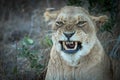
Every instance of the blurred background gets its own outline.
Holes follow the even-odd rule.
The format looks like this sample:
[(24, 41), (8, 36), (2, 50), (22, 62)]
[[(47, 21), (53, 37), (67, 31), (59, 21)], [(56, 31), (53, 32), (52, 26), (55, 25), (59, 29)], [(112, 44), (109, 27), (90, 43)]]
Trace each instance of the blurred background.
[(115, 72), (116, 76), (115, 80), (120, 80), (119, 74), (120, 72), (120, 63), (119, 65), (120, 59), (120, 4), (119, 6), (120, 2), (119, 0), (0, 0), (0, 80), (44, 80), (47, 68), (47, 64), (48, 64), (50, 50), (52, 45), (51, 36), (52, 31), (50, 27), (45, 22), (43, 16), (44, 11), (48, 8), (52, 8), (59, 9), (67, 5), (70, 6), (79, 6), (83, 7), (89, 11), (91, 15), (99, 16), (100, 15), (107, 15), (109, 18), (108, 22), (99, 28), (99, 30), (97, 33), (97, 35), (101, 42), (105, 50), (107, 55), (110, 57), (113, 68)]

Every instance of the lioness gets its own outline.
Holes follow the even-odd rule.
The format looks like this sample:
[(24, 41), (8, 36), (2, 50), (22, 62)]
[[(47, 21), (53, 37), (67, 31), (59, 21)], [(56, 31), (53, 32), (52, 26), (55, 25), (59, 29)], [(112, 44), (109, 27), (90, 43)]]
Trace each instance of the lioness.
[(53, 43), (52, 49), (50, 54), (50, 58), (48, 66), (48, 68), (46, 76), (46, 80), (112, 80), (112, 76), (110, 70), (110, 63), (107, 57), (104, 52), (103, 48), (100, 43), (96, 35), (97, 30), (96, 28), (98, 27), (96, 23), (96, 22), (103, 23), (107, 20), (107, 17), (106, 16), (102, 16), (96, 17), (92, 16), (84, 9), (80, 7), (66, 6), (59, 10), (55, 11), (48, 9), (50, 10), (46, 10), (46, 11), (44, 14), (45, 19), (52, 25), (52, 28), (54, 31), (52, 35), (52, 39)]

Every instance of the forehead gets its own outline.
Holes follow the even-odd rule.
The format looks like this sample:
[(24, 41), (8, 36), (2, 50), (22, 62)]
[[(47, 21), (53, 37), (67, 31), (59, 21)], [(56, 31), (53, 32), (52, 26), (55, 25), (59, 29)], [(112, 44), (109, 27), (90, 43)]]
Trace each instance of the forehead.
[(83, 10), (81, 9), (83, 8), (73, 7), (66, 7), (68, 8), (63, 8), (57, 18), (57, 20), (63, 20), (72, 21), (77, 20), (82, 21), (83, 20), (87, 20), (88, 16), (88, 13)]

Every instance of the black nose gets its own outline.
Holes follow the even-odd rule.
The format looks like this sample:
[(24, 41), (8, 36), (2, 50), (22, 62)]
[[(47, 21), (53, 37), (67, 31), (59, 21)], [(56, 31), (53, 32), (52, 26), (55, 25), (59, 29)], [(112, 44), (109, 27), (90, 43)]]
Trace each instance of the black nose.
[(68, 39), (73, 36), (75, 32), (65, 32), (63, 33)]

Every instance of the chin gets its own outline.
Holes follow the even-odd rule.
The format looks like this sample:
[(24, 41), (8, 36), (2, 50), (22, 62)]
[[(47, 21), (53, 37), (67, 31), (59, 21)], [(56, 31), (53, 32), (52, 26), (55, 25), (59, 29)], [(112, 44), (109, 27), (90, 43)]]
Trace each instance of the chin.
[(89, 54), (90, 50), (93, 45), (83, 42), (77, 41), (58, 41), (55, 46), (55, 47), (57, 51), (59, 55), (60, 53), (61, 58), (65, 61), (67, 65), (72, 66), (77, 66), (79, 62), (80, 59), (85, 56)]

